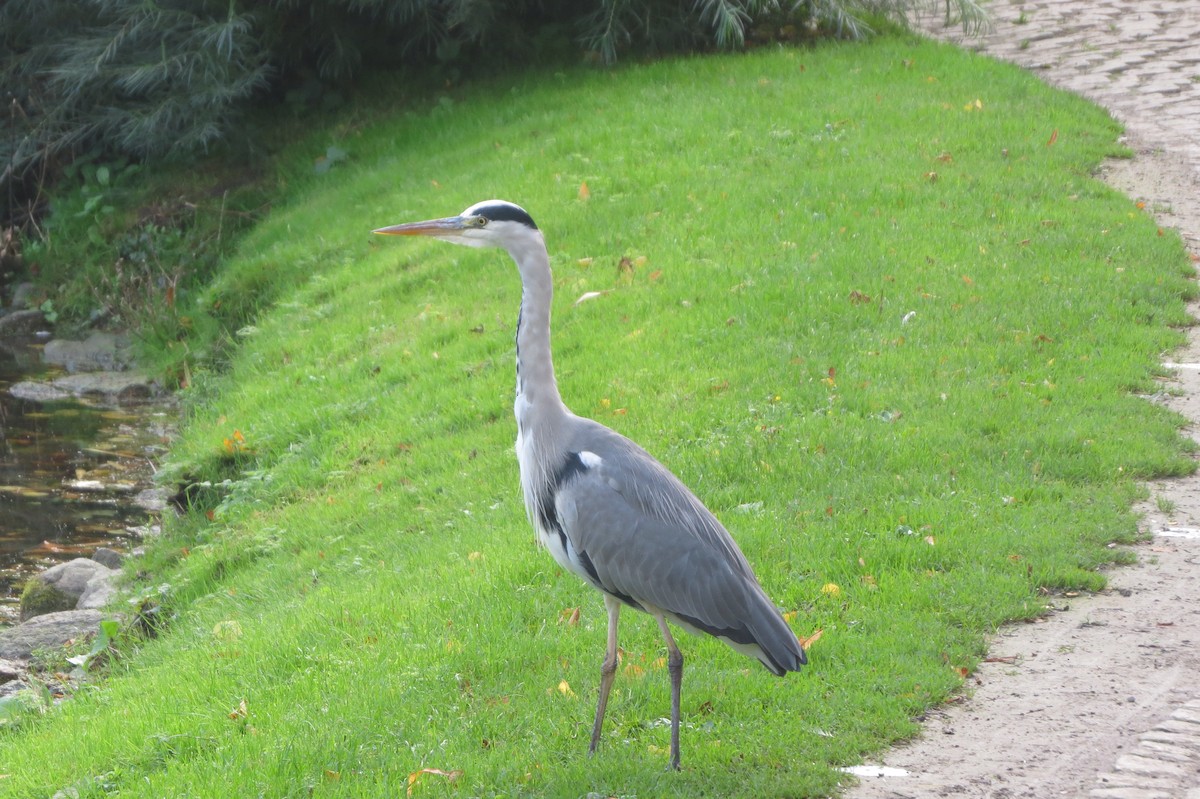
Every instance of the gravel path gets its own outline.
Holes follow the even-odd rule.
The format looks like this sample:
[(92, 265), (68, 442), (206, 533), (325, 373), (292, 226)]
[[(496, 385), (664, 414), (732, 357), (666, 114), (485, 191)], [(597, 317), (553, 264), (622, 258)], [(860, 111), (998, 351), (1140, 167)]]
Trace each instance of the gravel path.
[[(1040, 623), (1005, 628), (993, 640), (990, 656), (973, 677), (968, 698), (930, 714), (921, 737), (894, 750), (874, 767), (881, 776), (865, 776), (844, 795), (849, 799), (1076, 797), (1083, 799), (1200, 799), (1200, 476), (1196, 477), (1152, 484), (1155, 500), (1144, 505), (1143, 529), (1153, 537), (1138, 549), (1139, 565), (1114, 571), (1108, 589), (1097, 596), (1065, 599)], [(994, 27), (976, 39), (934, 20), (925, 27), (930, 34), (1026, 67), (1051, 84), (1082, 94), (1103, 106), (1127, 127), (1126, 141), (1138, 157), (1105, 165), (1101, 177), (1153, 210), (1162, 224), (1179, 230), (1200, 264), (1200, 0), (995, 0), (989, 5)], [(1188, 433), (1200, 442), (1200, 329), (1193, 329), (1188, 347), (1164, 357), (1176, 370), (1171, 392), (1155, 398), (1194, 421)]]

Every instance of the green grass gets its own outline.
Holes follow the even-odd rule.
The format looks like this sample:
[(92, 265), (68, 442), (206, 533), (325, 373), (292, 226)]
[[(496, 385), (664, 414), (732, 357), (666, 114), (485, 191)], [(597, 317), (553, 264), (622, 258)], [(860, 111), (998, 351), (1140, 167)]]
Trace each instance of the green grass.
[[(946, 48), (895, 37), (872, 44), (761, 52), (495, 82), (406, 113), (363, 107), (359, 121), (295, 145), (286, 201), (249, 234), (205, 300), (220, 313), (254, 315), (227, 374), (193, 373), (194, 413), (170, 471), (216, 484), (145, 558), (146, 592), (164, 595), (169, 628), (112, 667), (112, 677), (49, 714), (0, 733), (0, 796), (45, 797), (72, 785), (84, 796), (396, 797), (557, 796), (827, 796), (848, 779), (834, 771), (917, 731), (916, 716), (959, 690), (997, 624), (1043, 613), (1044, 590), (1100, 588), (1105, 567), (1129, 556), (1107, 544), (1134, 541), (1139, 479), (1192, 470), (1179, 418), (1135, 395), (1152, 391), (1161, 355), (1181, 342), (1190, 269), (1179, 241), (1089, 174), (1115, 147), (1116, 123), (1078, 98), (1049, 90), (1021, 71)], [(491, 196), (525, 205), (546, 233), (556, 274), (555, 348), (564, 400), (639, 441), (679, 474), (727, 524), (800, 636), (822, 631), (804, 671), (780, 681), (717, 642), (685, 637), (683, 773), (666, 773), (668, 681), (655, 625), (630, 612), (621, 630), (624, 655), (600, 752), (584, 756), (605, 639), (601, 599), (535, 548), (519, 497), (510, 411), (517, 274), (503, 253), (371, 237), (377, 226), (449, 214)], [(334, 142), (352, 158), (317, 176), (305, 159)], [(454, 782), (430, 773), (408, 782), (420, 768), (462, 772)], [(575, 307), (585, 291), (609, 292)]]

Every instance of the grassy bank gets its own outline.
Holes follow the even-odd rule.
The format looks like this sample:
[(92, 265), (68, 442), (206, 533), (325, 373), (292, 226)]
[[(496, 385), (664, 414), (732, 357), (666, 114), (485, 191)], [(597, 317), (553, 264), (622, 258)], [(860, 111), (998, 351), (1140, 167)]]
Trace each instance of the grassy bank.
[[(1128, 556), (1108, 544), (1134, 540), (1138, 479), (1191, 470), (1177, 417), (1135, 395), (1153, 391), (1161, 353), (1180, 343), (1190, 269), (1178, 241), (1089, 174), (1114, 147), (1116, 124), (1080, 99), (1050, 91), (1020, 71), (932, 44), (898, 40), (698, 59), (498, 83), (392, 115), (375, 112), (297, 145), (287, 199), (250, 233), (205, 300), (209, 307), (256, 309), (227, 374), (192, 374), (195, 415), (175, 450), (171, 474), (210, 484), (141, 565), (171, 621), (166, 633), (115, 664), (110, 679), (48, 715), (0, 732), (0, 796), (38, 797), (74, 785), (82, 796), (584, 796), (821, 796), (836, 791), (842, 766), (916, 731), (915, 716), (960, 688), (996, 624), (1042, 613), (1046, 591), (1100, 587), (1104, 566)], [(631, 614), (622, 629), (623, 659), (600, 752), (584, 756), (605, 638), (601, 600), (534, 547), (519, 497), (510, 410), (517, 275), (502, 253), (371, 238), (377, 226), (452, 213), (493, 195), (524, 204), (546, 233), (556, 274), (555, 353), (565, 401), (638, 440), (678, 473), (726, 523), (801, 637), (815, 635), (808, 669), (781, 682), (713, 640), (685, 639), (683, 774), (666, 774), (668, 680), (656, 628)], [(319, 175), (303, 159), (333, 143), (351, 157)]]

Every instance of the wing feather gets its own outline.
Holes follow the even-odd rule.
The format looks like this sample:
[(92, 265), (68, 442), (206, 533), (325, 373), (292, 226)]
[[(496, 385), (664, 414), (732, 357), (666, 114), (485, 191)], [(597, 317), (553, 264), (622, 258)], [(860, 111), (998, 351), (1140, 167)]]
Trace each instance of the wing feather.
[(777, 675), (797, 668), (806, 661), (797, 639), (759, 584), (742, 552), (721, 524), (681, 482), (640, 447), (597, 423), (584, 420), (571, 440), (570, 468), (562, 470), (553, 492), (554, 523), (570, 543), (571, 556), (580, 566), (575, 570), (596, 587), (639, 609), (661, 614), (693, 632), (713, 634), (761, 662)]

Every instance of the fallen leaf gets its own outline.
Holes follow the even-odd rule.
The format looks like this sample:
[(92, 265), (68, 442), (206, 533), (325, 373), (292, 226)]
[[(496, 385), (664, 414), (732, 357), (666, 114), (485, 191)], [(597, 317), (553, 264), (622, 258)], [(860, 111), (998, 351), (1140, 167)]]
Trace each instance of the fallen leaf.
[(464, 773), (460, 770), (447, 771), (433, 768), (423, 768), (408, 775), (407, 782), (406, 796), (412, 796), (414, 787), (420, 778), (424, 775), (431, 775), (445, 778), (448, 782), (453, 783)]
[(560, 613), (561, 620), (570, 626), (577, 626), (580, 620), (580, 607), (564, 608)]
[(805, 638), (798, 640), (803, 650), (807, 650), (823, 636), (823, 629), (817, 629), (813, 634)]
[(1056, 142), (1058, 137), (1058, 133), (1057, 129), (1054, 129), (1048, 141), (1047, 142), (1047, 146), (1053, 146)]
[(842, 592), (841, 588), (837, 584), (830, 582), (822, 586), (821, 591), (822, 594), (833, 597), (839, 596)]
[(560, 694), (574, 698), (576, 695), (566, 680), (563, 680), (558, 684), (557, 689)]
[(927, 544), (931, 546), (936, 546), (936, 540), (934, 536), (930, 535), (929, 536), (925, 536), (923, 540)]
[(585, 180), (580, 185), (578, 196), (581, 201), (586, 201), (590, 199), (590, 191)]
[(603, 291), (589, 291), (581, 295), (572, 305), (577, 306), (584, 302), (589, 301), (603, 296), (609, 292)]
[(248, 706), (246, 700), (242, 699), (234, 709), (230, 711), (229, 716), (230, 720), (238, 720), (248, 718)]

